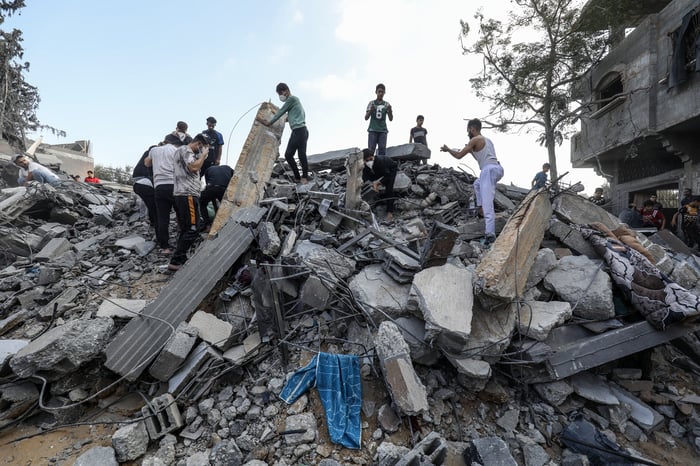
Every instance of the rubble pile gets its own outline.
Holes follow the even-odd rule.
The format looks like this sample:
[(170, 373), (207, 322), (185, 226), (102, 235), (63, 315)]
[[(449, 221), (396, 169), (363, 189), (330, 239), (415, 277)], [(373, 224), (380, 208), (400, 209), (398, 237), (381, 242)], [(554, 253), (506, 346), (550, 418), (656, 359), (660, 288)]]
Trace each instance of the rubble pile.
[[(680, 324), (660, 332), (642, 319), (614, 286), (606, 265), (574, 226), (599, 222), (614, 230), (619, 222), (614, 216), (573, 193), (499, 186), (496, 199), (498, 240), (489, 247), (479, 242), (485, 227), (471, 203), (474, 177), (464, 171), (422, 164), (417, 160), (402, 161), (396, 180), (396, 220), (387, 223), (375, 193), (355, 181), (353, 168), (330, 166), (302, 186), (288, 182), (283, 164), (276, 165), (256, 206), (231, 219), (255, 239), (225, 270), (194, 309), (178, 322), (153, 317), (154, 304), (164, 295), (185, 296), (203, 283), (193, 278), (216, 273), (196, 257), (240, 233), (224, 229), (203, 240), (184, 267), (174, 275), (167, 272), (167, 258), (154, 251), (153, 232), (134, 194), (70, 181), (55, 188), (41, 185), (0, 190), (0, 426), (6, 433), (23, 422), (47, 429), (81, 421), (117, 422), (110, 446), (85, 443), (55, 454), (53, 462), (76, 460), (75, 464), (114, 464), (136, 461), (146, 465), (439, 464), (631, 464), (646, 457), (664, 463), (685, 460), (700, 453), (700, 397), (695, 392), (700, 342), (693, 324)], [(637, 238), (661, 271), (684, 288), (700, 295), (700, 268), (695, 255), (666, 232)], [(142, 356), (131, 368), (115, 369), (115, 348), (134, 322), (166, 337), (159, 347), (119, 347)], [(125, 412), (113, 408), (131, 397), (138, 407)]]

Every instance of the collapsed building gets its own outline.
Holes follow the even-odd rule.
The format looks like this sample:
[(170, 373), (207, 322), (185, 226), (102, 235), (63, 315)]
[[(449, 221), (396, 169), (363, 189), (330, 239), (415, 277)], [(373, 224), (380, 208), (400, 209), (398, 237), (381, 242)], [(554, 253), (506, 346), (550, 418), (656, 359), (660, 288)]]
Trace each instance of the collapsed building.
[[(651, 464), (683, 461), (700, 453), (699, 398), (694, 380), (700, 374), (697, 324), (700, 269), (695, 253), (666, 231), (647, 238), (621, 226), (617, 218), (574, 193), (552, 187), (531, 191), (500, 185), (496, 196), (498, 239), (489, 247), (482, 246), (483, 220), (469, 207), (474, 178), (465, 172), (420, 163), (431, 155), (424, 145), (410, 144), (390, 148), (387, 153), (400, 162), (394, 223), (383, 222), (372, 191), (361, 183), (362, 154), (354, 148), (309, 157), (315, 175), (307, 186), (289, 182), (278, 152), (283, 124), (268, 128), (254, 123), (211, 231), (181, 270), (172, 276), (154, 248), (151, 231), (132, 194), (70, 181), (56, 188), (45, 185), (4, 189), (0, 198), (0, 339), (0, 423), (9, 449), (13, 427), (31, 422), (44, 431), (79, 422), (106, 422), (95, 410), (117, 423), (110, 441), (73, 445), (49, 457), (53, 463), (75, 460), (77, 464), (115, 464), (140, 460), (142, 464), (322, 464), (435, 465), (450, 464)], [(116, 420), (110, 408), (132, 394), (137, 406)], [(263, 103), (257, 116), (268, 118), (276, 107)]]
[(696, 103), (700, 97), (700, 49), (697, 45), (700, 34), (700, 3), (696, 0), (654, 0), (610, 2), (590, 0), (581, 11), (578, 27), (582, 30), (610, 30), (618, 40), (608, 53), (578, 85), (581, 101), (593, 104), (581, 117), (581, 131), (571, 138), (571, 163), (576, 168), (593, 168), (610, 183), (611, 211), (616, 214), (633, 202), (639, 206), (653, 192), (664, 206), (664, 214), (671, 218), (683, 188), (691, 188), (695, 194), (700, 192), (698, 165), (700, 161), (697, 136), (700, 126), (700, 110)]

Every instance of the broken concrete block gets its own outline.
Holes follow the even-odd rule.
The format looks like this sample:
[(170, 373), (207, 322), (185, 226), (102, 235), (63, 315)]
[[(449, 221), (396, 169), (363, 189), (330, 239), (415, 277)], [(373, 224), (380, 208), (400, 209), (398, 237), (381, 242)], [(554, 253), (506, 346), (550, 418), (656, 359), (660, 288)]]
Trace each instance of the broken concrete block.
[(119, 464), (116, 459), (116, 453), (112, 447), (98, 446), (91, 448), (77, 458), (73, 466), (92, 466), (96, 465), (107, 466), (118, 466)]
[(320, 227), (322, 231), (330, 234), (335, 233), (341, 224), (344, 219), (344, 217), (337, 213), (333, 211), (328, 211), (322, 218), (320, 223)]
[(148, 241), (140, 236), (128, 236), (130, 237), (120, 238), (113, 244), (117, 247), (126, 249), (131, 250), (137, 253), (140, 257), (144, 257), (146, 255), (155, 247), (155, 243), (152, 241)]
[(62, 254), (70, 250), (72, 245), (66, 238), (54, 238), (47, 243), (35, 256), (35, 260), (39, 262), (52, 260), (56, 258)]
[(258, 351), (262, 344), (259, 332), (255, 332), (244, 339), (243, 344), (232, 347), (223, 354), (224, 359), (236, 365), (242, 366), (251, 358), (258, 354)]
[(119, 466), (114, 448), (110, 447), (93, 447), (78, 457), (73, 465), (74, 466), (93, 466), (97, 464), (101, 466)]
[(462, 349), (471, 332), (473, 298), (472, 279), (472, 273), (465, 268), (448, 263), (442, 266), (425, 269), (415, 275), (412, 285), (409, 298), (421, 312), (426, 323), (426, 338), (430, 341), (440, 339), (438, 344), (448, 350), (458, 351)]
[(535, 390), (545, 401), (553, 406), (560, 406), (574, 391), (570, 384), (565, 381), (553, 381), (555, 382), (534, 384), (533, 386)]
[(599, 256), (588, 241), (583, 236), (579, 231), (573, 229), (567, 224), (555, 218), (549, 219), (548, 231), (566, 246), (582, 255), (584, 255), (592, 259), (598, 259)]
[(197, 329), (199, 338), (221, 350), (229, 349), (232, 335), (232, 324), (219, 319), (211, 314), (202, 311), (198, 311), (191, 317), (189, 325)]
[(383, 264), (383, 270), (395, 280), (399, 283), (405, 284), (411, 282), (416, 272), (418, 272), (421, 268), (420, 263), (415, 259), (393, 247), (386, 249), (384, 252), (385, 260)]
[(448, 448), (447, 441), (436, 432), (433, 431), (424, 438), (407, 454), (396, 463), (395, 466), (430, 465), (440, 465), (444, 464), (448, 454)]
[(200, 370), (209, 366), (214, 362), (222, 361), (221, 353), (203, 340), (190, 354), (185, 362), (177, 373), (172, 376), (168, 382), (168, 392), (176, 396), (197, 376)]
[(317, 437), (317, 422), (313, 413), (302, 413), (289, 416), (285, 419), (285, 431), (296, 431), (300, 433), (289, 434), (284, 436), (285, 442), (288, 445), (295, 445), (313, 443)]
[(406, 192), (411, 187), (412, 183), (411, 179), (404, 173), (399, 171), (396, 175), (394, 183), (394, 191), (399, 193)]
[(99, 317), (106, 317), (124, 319), (130, 319), (137, 316), (142, 312), (146, 305), (146, 300), (140, 299), (133, 299), (115, 298), (111, 297), (102, 302), (96, 314)]
[(62, 293), (40, 309), (37, 317), (41, 320), (50, 320), (62, 316), (66, 310), (71, 309), (76, 306), (74, 301), (79, 295), (79, 291), (75, 288), (68, 288), (62, 292)]
[(618, 385), (611, 383), (609, 387), (613, 394), (621, 403), (629, 405), (631, 408), (630, 418), (641, 428), (647, 433), (651, 432), (662, 424), (665, 418), (662, 415), (645, 403)]
[(58, 282), (61, 278), (63, 274), (62, 270), (56, 267), (52, 267), (40, 266), (39, 270), (39, 274), (37, 278), (37, 285), (42, 286), (53, 284)]
[(28, 232), (24, 232), (20, 235), (10, 229), (4, 228), (0, 228), (0, 249), (7, 251), (22, 257), (28, 257), (40, 249), (41, 236)]
[(116, 454), (117, 461), (121, 463), (135, 460), (146, 453), (149, 441), (148, 433), (144, 421), (138, 421), (119, 428), (112, 437), (112, 445)]
[(580, 372), (570, 377), (569, 380), (575, 392), (580, 396), (586, 399), (600, 404), (609, 405), (619, 405), (620, 402), (613, 392), (610, 384), (599, 376), (586, 372)]
[(700, 273), (691, 265), (687, 262), (683, 262), (675, 266), (671, 275), (671, 279), (684, 288), (688, 289), (692, 289), (696, 284), (700, 278)]
[(436, 363), (439, 359), (441, 353), (429, 343), (426, 337), (425, 322), (417, 317), (410, 316), (408, 317), (399, 317), (394, 321), (401, 331), (404, 338), (410, 349), (412, 360), (419, 364), (430, 366)]
[(156, 440), (182, 427), (184, 423), (177, 404), (171, 394), (166, 393), (152, 399), (150, 403), (146, 406), (142, 407), (141, 412), (145, 420), (146, 429), (151, 440)]
[(41, 375), (49, 380), (55, 380), (66, 374), (74, 371), (84, 363), (98, 356), (105, 346), (114, 326), (112, 319), (97, 317), (89, 320), (75, 320), (54, 328), (45, 333), (20, 350), (10, 361), (10, 365), (14, 373), (21, 377), (26, 378), (36, 374)]
[(448, 360), (458, 371), (458, 383), (471, 392), (479, 392), (483, 390), (490, 379), (492, 373), (490, 364), (483, 360), (468, 358), (460, 358), (446, 353), (445, 355)]
[(325, 310), (331, 300), (333, 291), (336, 286), (336, 282), (317, 275), (310, 275), (301, 287), (301, 301), (309, 307), (321, 310)]
[(469, 338), (460, 355), (464, 357), (477, 357), (494, 365), (501, 357), (510, 342), (516, 326), (517, 316), (509, 306), (500, 306), (491, 310), (486, 310), (476, 301), (472, 310), (472, 326)]
[(511, 454), (507, 444), (498, 437), (485, 437), (471, 440), (467, 449), (464, 450), (463, 457), (467, 465), (478, 464), (486, 465), (511, 466), (517, 466), (517, 463)]
[(544, 341), (548, 336), (551, 329), (564, 323), (570, 319), (572, 315), (571, 305), (567, 302), (551, 301), (547, 302), (535, 301), (526, 301), (519, 304), (515, 303), (511, 305), (514, 309), (514, 313), (519, 311), (518, 329), (520, 334), (539, 341)]
[(608, 212), (604, 209), (590, 202), (582, 196), (567, 192), (562, 192), (555, 198), (552, 206), (555, 213), (561, 218), (572, 224), (589, 224), (597, 222), (603, 223), (607, 227), (612, 230), (616, 229), (620, 224), (619, 219)]
[[(459, 230), (451, 226), (436, 221), (432, 228), (428, 239), (425, 243), (421, 252), (420, 263), (423, 268), (444, 265), (446, 262), (459, 236)], [(423, 225), (423, 230), (426, 228)]]
[(557, 263), (557, 259), (554, 253), (554, 251), (548, 248), (542, 248), (537, 253), (525, 286), (525, 290), (529, 289), (541, 282), (542, 280), (551, 269), (555, 267)]
[(573, 314), (584, 319), (595, 320), (605, 320), (613, 317), (615, 313), (612, 298), (612, 282), (610, 276), (597, 264), (584, 256), (567, 256), (560, 259), (559, 263), (546, 276), (543, 281), (545, 288), (555, 293), (564, 301), (571, 303)]
[(155, 379), (163, 381), (168, 381), (186, 359), (196, 342), (198, 332), (196, 328), (182, 322), (178, 326), (175, 332), (165, 344), (163, 348), (149, 368), (149, 372)]
[(389, 318), (396, 318), (404, 314), (408, 301), (411, 285), (401, 285), (384, 272), (380, 264), (372, 264), (364, 268), (348, 282), (349, 288), (358, 302), (364, 306), (371, 319), (376, 322), (380, 322)]
[(258, 235), (258, 243), (262, 253), (271, 257), (276, 257), (280, 250), (281, 246), (281, 240), (275, 229), (275, 224), (271, 222), (262, 222), (258, 227), (257, 231)]
[(20, 382), (16, 383), (11, 383), (0, 385), (0, 427), (3, 427), (19, 416), (20, 416), (33, 406), (39, 398), (39, 391), (34, 383), (28, 382)]
[(304, 265), (320, 274), (325, 275), (331, 278), (337, 277), (341, 279), (346, 279), (355, 273), (356, 261), (353, 260), (341, 254), (334, 249), (323, 247), (310, 248), (306, 254), (302, 254), (298, 248), (297, 251), (302, 258)]
[(418, 415), (428, 411), (427, 392), (425, 387), (416, 373), (411, 362), (410, 350), (397, 326), (393, 322), (385, 321), (380, 324), (376, 340), (376, 349), (388, 388), (394, 402), (401, 412), (408, 415)]
[(0, 335), (2, 335), (17, 327), (19, 325), (25, 322), (30, 315), (29, 311), (23, 309), (16, 312), (11, 313), (7, 318), (0, 320)]

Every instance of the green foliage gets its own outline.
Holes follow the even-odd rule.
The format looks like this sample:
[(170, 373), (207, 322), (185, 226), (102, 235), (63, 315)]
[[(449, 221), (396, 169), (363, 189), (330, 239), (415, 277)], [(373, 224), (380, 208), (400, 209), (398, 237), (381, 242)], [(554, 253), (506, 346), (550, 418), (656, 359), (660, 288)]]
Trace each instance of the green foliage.
[(132, 175), (133, 167), (127, 165), (122, 168), (118, 167), (110, 167), (99, 165), (94, 165), (94, 173), (97, 178), (104, 181), (110, 181), (122, 184), (130, 185), (133, 184)]
[[(37, 117), (36, 113), (40, 99), (37, 88), (26, 82), (24, 78), (24, 73), (29, 70), (29, 62), (23, 62), (22, 32), (16, 29), (9, 31), (0, 28), (0, 129), (4, 138), (17, 150), (25, 150), (25, 135), (26, 131), (49, 130), (60, 136), (65, 136), (65, 132), (40, 123)], [(0, 25), (4, 24), (5, 19), (16, 13), (25, 6), (24, 0), (12, 0), (8, 1), (0, 1)]]
[(470, 31), (469, 24), (461, 20), (462, 31), (461, 35), (463, 54), (480, 54), (484, 60), (484, 68), (481, 74), (469, 80), (476, 96), (491, 103), (489, 116), (483, 122), (501, 131), (508, 131), (513, 126), (525, 126), (538, 132), (537, 141), (548, 149), (552, 178), (557, 178), (555, 147), (571, 134), (581, 111), (585, 109), (585, 104), (574, 102), (572, 88), (603, 56), (607, 49), (607, 33), (575, 30), (575, 26), (579, 11), (574, 0), (512, 0), (515, 6), (506, 23), (485, 17), (480, 11), (474, 15), (478, 25), (478, 38), (470, 45), (465, 45)]

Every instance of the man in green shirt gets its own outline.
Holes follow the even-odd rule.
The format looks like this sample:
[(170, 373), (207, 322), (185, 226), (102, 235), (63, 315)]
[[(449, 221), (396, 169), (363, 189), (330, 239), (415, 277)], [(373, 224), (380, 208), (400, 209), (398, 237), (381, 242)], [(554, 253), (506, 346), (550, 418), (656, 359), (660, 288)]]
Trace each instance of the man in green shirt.
[[(290, 125), (292, 132), (285, 153), (285, 158), (293, 172), (295, 182), (305, 184), (308, 182), (308, 165), (306, 152), (307, 148), (308, 132), (305, 122), (305, 111), (298, 97), (292, 95), (287, 84), (283, 83), (279, 83), (276, 88), (279, 98), (284, 104), (269, 121), (258, 118), (259, 122), (266, 126), (270, 126), (285, 114), (289, 113), (287, 119)], [(300, 173), (294, 157), (294, 152), (298, 152), (298, 157), (301, 164), (302, 173)]]
[(375, 88), (376, 99), (369, 102), (366, 109), (365, 120), (370, 120), (368, 131), (368, 148), (373, 154), (378, 145), (378, 155), (386, 155), (386, 149), (388, 130), (386, 122), (387, 116), (389, 121), (393, 121), (393, 113), (391, 105), (383, 99), (386, 90), (384, 84), (380, 83)]

